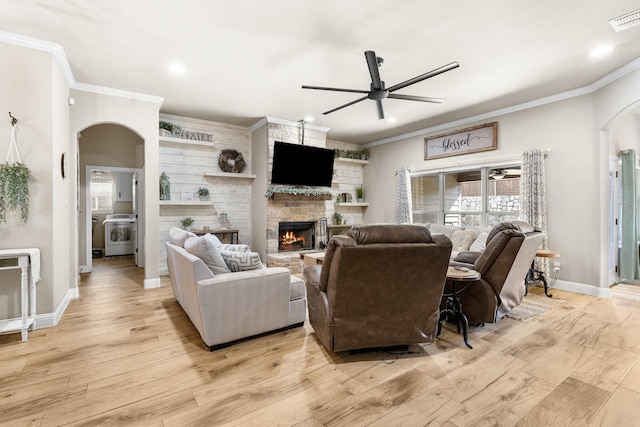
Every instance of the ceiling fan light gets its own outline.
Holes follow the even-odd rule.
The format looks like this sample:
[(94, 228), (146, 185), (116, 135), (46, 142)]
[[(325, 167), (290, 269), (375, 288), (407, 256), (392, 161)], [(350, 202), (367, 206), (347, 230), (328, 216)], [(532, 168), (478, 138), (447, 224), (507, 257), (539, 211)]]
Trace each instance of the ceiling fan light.
[(494, 170), (489, 176), (495, 180), (499, 180), (503, 179), (505, 175), (503, 170)]
[(609, 22), (616, 32), (617, 32), (640, 25), (640, 8), (639, 10), (633, 11), (619, 17), (609, 20)]

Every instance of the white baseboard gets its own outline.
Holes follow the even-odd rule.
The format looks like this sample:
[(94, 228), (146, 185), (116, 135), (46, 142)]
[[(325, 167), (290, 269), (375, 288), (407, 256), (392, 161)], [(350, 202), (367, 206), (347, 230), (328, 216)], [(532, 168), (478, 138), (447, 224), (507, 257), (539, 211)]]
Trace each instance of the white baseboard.
[(144, 289), (148, 289), (157, 288), (161, 287), (161, 282), (159, 276), (158, 278), (144, 279), (143, 285)]
[(580, 283), (561, 280), (552, 280), (550, 284), (550, 289), (558, 289), (572, 292), (577, 293), (589, 295), (601, 298), (611, 298), (611, 293), (609, 288), (602, 288), (592, 285)]
[[(33, 329), (46, 328), (56, 326), (59, 322), (69, 303), (73, 299), (79, 297), (79, 288), (73, 288), (68, 290), (56, 309), (53, 313), (36, 314)], [(0, 320), (0, 330), (1, 330), (12, 322), (20, 322), (21, 318), (17, 318), (13, 319), (8, 319)]]

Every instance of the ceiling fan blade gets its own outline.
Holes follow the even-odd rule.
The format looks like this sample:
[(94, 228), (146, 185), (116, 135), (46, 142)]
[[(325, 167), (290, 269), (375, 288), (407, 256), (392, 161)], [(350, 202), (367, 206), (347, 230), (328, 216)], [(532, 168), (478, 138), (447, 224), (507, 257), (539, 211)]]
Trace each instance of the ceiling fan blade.
[(376, 105), (377, 109), (378, 119), (381, 120), (385, 118), (384, 113), (382, 102), (381, 100), (376, 100)]
[(395, 99), (408, 100), (424, 102), (433, 103), (440, 103), (444, 101), (444, 99), (442, 98), (425, 97), (419, 96), (408, 95), (394, 94), (390, 94), (389, 93), (388, 98)]
[(330, 91), (344, 92), (355, 93), (359, 93), (368, 94), (369, 92), (370, 91), (363, 90), (349, 89), (339, 88), (327, 87), (313, 86), (303, 85), (302, 88), (305, 89), (323, 90)]
[(339, 110), (357, 103), (369, 98), (366, 96), (364, 97), (362, 97), (351, 102), (340, 106), (331, 110), (322, 113), (323, 115), (327, 115), (334, 112)]
[(372, 89), (382, 89), (382, 84), (379, 72), (378, 60), (374, 51), (366, 51), (365, 54), (371, 78), (372, 84)]
[(438, 68), (421, 75), (395, 85), (387, 89), (390, 93), (391, 92), (395, 91), (424, 80), (454, 69), (459, 67), (459, 65), (456, 61)]

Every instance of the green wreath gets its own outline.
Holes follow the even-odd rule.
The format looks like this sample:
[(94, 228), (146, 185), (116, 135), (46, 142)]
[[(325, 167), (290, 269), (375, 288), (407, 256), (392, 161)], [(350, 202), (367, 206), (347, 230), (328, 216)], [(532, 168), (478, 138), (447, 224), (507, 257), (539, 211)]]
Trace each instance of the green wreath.
[(241, 173), (245, 166), (245, 162), (241, 153), (234, 149), (224, 149), (221, 153), (219, 157), (218, 162), (220, 169), (224, 172), (237, 173)]

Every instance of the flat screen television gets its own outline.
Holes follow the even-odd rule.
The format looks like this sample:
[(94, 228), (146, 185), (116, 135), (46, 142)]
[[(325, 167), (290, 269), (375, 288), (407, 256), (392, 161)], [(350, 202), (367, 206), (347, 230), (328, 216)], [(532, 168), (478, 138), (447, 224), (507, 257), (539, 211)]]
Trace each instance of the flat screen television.
[(329, 149), (281, 142), (275, 140), (273, 158), (271, 184), (317, 186), (330, 187), (332, 183), (335, 150)]

